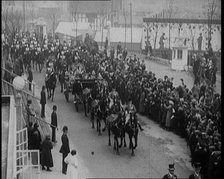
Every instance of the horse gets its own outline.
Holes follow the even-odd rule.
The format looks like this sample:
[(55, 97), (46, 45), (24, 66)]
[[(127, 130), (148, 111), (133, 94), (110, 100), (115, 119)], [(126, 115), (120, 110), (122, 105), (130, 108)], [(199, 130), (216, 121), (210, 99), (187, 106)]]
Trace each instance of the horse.
[(98, 109), (96, 114), (97, 130), (99, 133), (99, 135), (103, 135), (101, 133), (101, 120), (103, 120), (105, 124), (106, 127), (106, 122), (107, 112), (108, 114), (107, 109), (107, 103), (106, 98), (102, 98), (99, 102)]
[[(106, 128), (107, 126), (108, 132), (108, 136), (109, 138), (108, 145), (111, 146), (111, 138), (110, 140), (111, 133), (114, 134), (114, 150), (115, 150), (117, 155), (120, 155), (119, 148), (121, 148), (123, 144), (123, 139), (124, 141), (124, 146), (126, 146), (125, 136), (124, 125), (124, 120), (122, 113), (117, 114), (119, 115), (114, 114), (110, 115), (107, 119)], [(118, 138), (120, 138), (120, 145)]]
[[(127, 133), (129, 137), (129, 149), (131, 149), (131, 156), (132, 156), (136, 155), (134, 153), (134, 149), (136, 149), (138, 140), (138, 124), (137, 117), (135, 113), (130, 113), (130, 118), (129, 118), (127, 123), (125, 124), (124, 129), (125, 133)], [(134, 137), (135, 144), (136, 145), (134, 145), (132, 140)], [(124, 137), (125, 139), (125, 135), (124, 133)]]
[(57, 80), (55, 72), (52, 71), (51, 73), (47, 74), (46, 73), (45, 81), (45, 85), (47, 90), (48, 98), (49, 100), (52, 96), (52, 103), (53, 101), (54, 93), (56, 86)]
[(97, 115), (97, 110), (99, 101), (97, 100), (91, 100), (92, 102), (90, 110), (90, 118), (92, 125), (92, 129), (94, 129), (95, 128), (94, 123), (94, 119)]

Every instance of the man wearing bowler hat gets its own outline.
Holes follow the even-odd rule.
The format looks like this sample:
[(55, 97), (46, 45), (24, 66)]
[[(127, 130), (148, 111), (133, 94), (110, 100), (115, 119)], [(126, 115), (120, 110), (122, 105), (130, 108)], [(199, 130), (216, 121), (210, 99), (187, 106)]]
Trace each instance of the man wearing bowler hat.
[(169, 170), (168, 168), (169, 172), (169, 173), (163, 176), (163, 179), (177, 179), (177, 177), (174, 173), (175, 170), (174, 165), (175, 164), (169, 164)]
[(69, 140), (67, 135), (68, 131), (68, 127), (66, 126), (64, 126), (63, 129), (63, 135), (61, 137), (62, 145), (59, 152), (62, 153), (62, 173), (66, 175), (67, 171), (67, 165), (64, 160), (68, 154), (69, 152), (70, 154)]
[(189, 179), (202, 179), (205, 178), (201, 175), (200, 170), (201, 172), (201, 164), (198, 162), (197, 161), (194, 165), (194, 169), (195, 169), (194, 173), (189, 176)]
[(51, 120), (52, 134), (52, 142), (56, 142), (54, 143), (58, 142), (56, 140), (56, 135), (57, 121), (57, 117), (56, 110), (57, 112), (57, 107), (55, 104), (53, 107), (53, 111), (51, 115)]

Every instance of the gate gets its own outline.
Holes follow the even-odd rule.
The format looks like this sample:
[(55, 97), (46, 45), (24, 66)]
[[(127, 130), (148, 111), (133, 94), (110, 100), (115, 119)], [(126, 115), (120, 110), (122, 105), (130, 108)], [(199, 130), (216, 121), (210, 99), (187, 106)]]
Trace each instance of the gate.
[(17, 179), (39, 179), (40, 177), (40, 155), (39, 150), (28, 150), (28, 142), (27, 127), (16, 132), (16, 171), (15, 169), (16, 174), (15, 174)]

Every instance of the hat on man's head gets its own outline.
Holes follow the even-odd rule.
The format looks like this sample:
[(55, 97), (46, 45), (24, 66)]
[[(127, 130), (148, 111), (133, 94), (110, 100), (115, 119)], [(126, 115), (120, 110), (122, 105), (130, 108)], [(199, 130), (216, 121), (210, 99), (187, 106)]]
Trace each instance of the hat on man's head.
[(175, 170), (174, 166), (174, 162), (173, 164), (169, 164), (169, 170)]
[(68, 127), (66, 126), (63, 127), (63, 132), (68, 131)]

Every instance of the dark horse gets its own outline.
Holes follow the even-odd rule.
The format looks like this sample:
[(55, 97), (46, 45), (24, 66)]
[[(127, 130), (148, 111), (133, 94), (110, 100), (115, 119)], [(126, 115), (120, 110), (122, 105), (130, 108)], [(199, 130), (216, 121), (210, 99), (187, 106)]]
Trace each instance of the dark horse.
[(103, 120), (105, 124), (105, 125), (104, 129), (106, 126), (106, 118), (108, 113), (107, 106), (107, 101), (105, 97), (101, 97), (103, 98), (99, 101), (98, 108), (96, 115), (97, 129), (97, 130), (99, 133), (99, 135), (103, 135), (101, 133), (101, 120)]
[(55, 72), (53, 72), (49, 74), (48, 73), (45, 79), (45, 83), (47, 91), (48, 97), (49, 100), (52, 96), (52, 103), (53, 101), (54, 93), (56, 86), (57, 79), (56, 76)]
[[(124, 122), (123, 118), (124, 120), (122, 113), (117, 114), (119, 115), (114, 115), (114, 120), (109, 120), (109, 118), (106, 119), (108, 119), (106, 124), (107, 130), (108, 128), (108, 132), (109, 140), (108, 145), (111, 146), (111, 138), (110, 140), (111, 133), (111, 131), (113, 135), (114, 133), (114, 150), (116, 150), (116, 154), (119, 155), (120, 155), (119, 148), (123, 147), (122, 146), (123, 138), (124, 140), (124, 146), (126, 146), (124, 126)], [(120, 138), (121, 143), (119, 145), (119, 141), (118, 139)]]
[[(139, 123), (138, 125), (137, 115), (133, 113), (130, 113), (130, 118), (127, 123), (124, 127), (125, 133), (127, 133), (129, 137), (129, 149), (133, 150), (131, 151), (131, 155), (133, 156), (135, 155), (134, 153), (134, 149), (136, 149), (138, 141), (138, 131)], [(135, 144), (134, 146), (133, 140), (134, 139)], [(125, 139), (125, 134), (124, 137)]]

